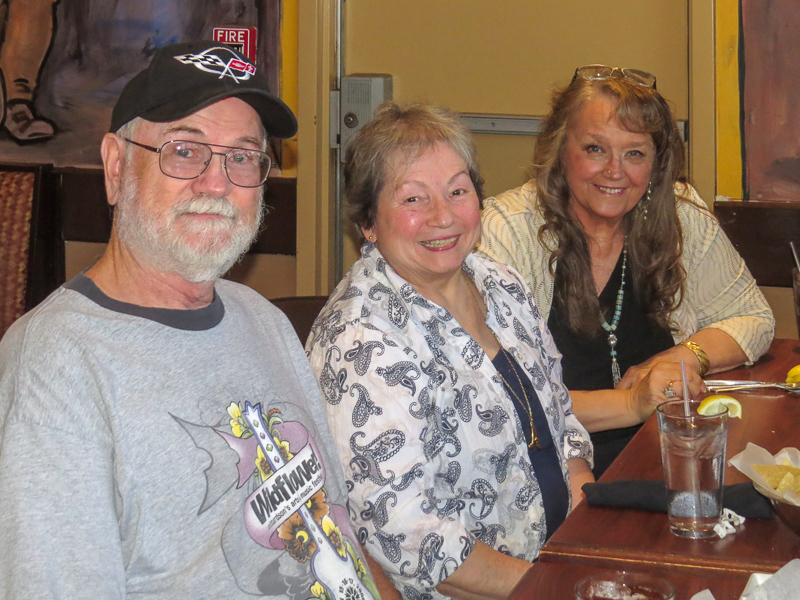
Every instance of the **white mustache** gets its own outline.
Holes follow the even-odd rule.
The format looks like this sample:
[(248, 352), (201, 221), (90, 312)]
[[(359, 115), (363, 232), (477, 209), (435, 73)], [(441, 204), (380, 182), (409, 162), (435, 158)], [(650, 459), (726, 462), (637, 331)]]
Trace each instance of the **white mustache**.
[(239, 218), (239, 211), (226, 199), (221, 197), (204, 196), (189, 199), (173, 208), (175, 216), (189, 213), (198, 214), (209, 214), (222, 216), (230, 219)]

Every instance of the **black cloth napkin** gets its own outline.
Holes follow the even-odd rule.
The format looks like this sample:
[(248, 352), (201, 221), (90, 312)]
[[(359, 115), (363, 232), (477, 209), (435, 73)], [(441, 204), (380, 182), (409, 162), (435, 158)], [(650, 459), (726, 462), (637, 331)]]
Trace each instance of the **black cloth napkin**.
[[(667, 495), (664, 481), (654, 480), (615, 480), (617, 481), (583, 484), (582, 489), (590, 506), (617, 507), (667, 513)], [(751, 482), (723, 486), (723, 506), (746, 518), (774, 518), (774, 513), (769, 500), (756, 491)]]

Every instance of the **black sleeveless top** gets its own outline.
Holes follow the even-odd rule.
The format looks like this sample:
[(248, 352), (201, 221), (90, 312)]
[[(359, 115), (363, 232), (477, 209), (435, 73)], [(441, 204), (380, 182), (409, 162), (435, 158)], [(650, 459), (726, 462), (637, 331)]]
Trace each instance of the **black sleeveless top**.
[[(554, 294), (548, 325), (559, 350), (562, 354), (563, 380), (569, 390), (590, 391), (613, 388), (612, 365), (607, 333), (598, 322), (596, 337), (583, 340), (570, 331), (567, 325), (565, 308)], [(640, 363), (675, 345), (671, 333), (667, 328), (654, 326), (647, 318), (634, 293), (630, 261), (628, 262), (621, 314), (616, 333), (618, 341), (616, 348), (620, 372), (623, 376), (629, 367)], [(598, 479), (642, 425), (591, 433), (595, 456), (594, 474)], [(621, 253), (614, 270), (599, 297), (600, 306), (609, 324), (613, 318), (616, 300), (620, 285), (623, 258)], [(557, 265), (554, 284), (558, 285), (560, 275)]]
[(569, 493), (562, 472), (557, 452), (545, 413), (528, 375), (512, 355), (502, 349), (491, 362), (503, 378), (503, 382), (514, 405), (526, 436), (526, 443), (531, 443), (530, 419), (527, 411), (529, 407), (520, 405), (520, 400), (524, 401), (526, 392), (530, 403), (530, 407), (538, 439), (538, 445), (528, 446), (528, 452), (532, 467), (541, 490), (546, 520), (546, 538), (547, 540), (566, 518), (569, 506)]

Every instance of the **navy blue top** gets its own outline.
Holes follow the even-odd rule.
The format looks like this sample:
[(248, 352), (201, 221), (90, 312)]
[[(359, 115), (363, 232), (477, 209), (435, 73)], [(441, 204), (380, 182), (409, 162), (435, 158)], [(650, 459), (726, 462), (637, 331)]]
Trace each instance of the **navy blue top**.
[(558, 453), (554, 443), (546, 416), (527, 373), (511, 355), (502, 348), (491, 362), (501, 375), (521, 421), (523, 431), (526, 435), (526, 442), (531, 443), (530, 420), (528, 414), (528, 407), (520, 405), (520, 399), (524, 399), (526, 393), (529, 400), (535, 429), (538, 436), (538, 445), (528, 446), (528, 452), (535, 475), (541, 489), (547, 526), (546, 539), (558, 528), (567, 516), (569, 505), (569, 494), (561, 468)]

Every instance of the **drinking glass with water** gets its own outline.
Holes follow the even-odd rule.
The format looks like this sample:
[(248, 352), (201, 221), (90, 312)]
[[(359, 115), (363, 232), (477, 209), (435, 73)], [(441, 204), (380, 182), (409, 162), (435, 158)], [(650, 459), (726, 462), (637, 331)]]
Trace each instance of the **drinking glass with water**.
[(657, 409), (662, 458), (667, 494), (670, 532), (682, 537), (695, 538), (711, 537), (715, 535), (714, 526), (719, 522), (723, 507), (722, 499), (727, 435), (727, 408), (723, 407), (719, 414), (707, 416), (696, 413), (697, 403), (692, 403), (687, 416), (684, 401), (677, 400), (660, 404)]

